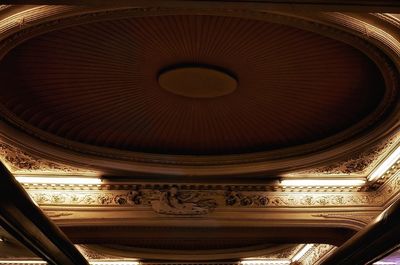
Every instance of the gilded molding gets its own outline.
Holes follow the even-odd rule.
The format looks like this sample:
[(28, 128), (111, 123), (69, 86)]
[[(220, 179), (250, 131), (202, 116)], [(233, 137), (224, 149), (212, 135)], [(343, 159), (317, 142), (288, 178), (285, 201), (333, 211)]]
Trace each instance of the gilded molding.
[(43, 174), (50, 173), (60, 175), (68, 175), (75, 174), (77, 175), (91, 173), (95, 173), (95, 172), (83, 169), (81, 169), (57, 163), (34, 156), (24, 151), (5, 142), (0, 140), (0, 159), (8, 168), (13, 174)]
[(392, 15), (391, 14), (383, 13), (373, 13), (372, 15), (394, 26), (400, 28), (400, 20)]
[(374, 185), (376, 184), (378, 188), (377, 188), (375, 192), (376, 196), (382, 197), (385, 204), (387, 204), (394, 199), (400, 195), (400, 165), (399, 161), (398, 161), (391, 170), (387, 171), (378, 181), (374, 183)]
[(351, 175), (353, 174), (366, 176), (378, 165), (387, 154), (391, 150), (397, 146), (400, 142), (400, 135), (396, 133), (391, 136), (387, 138), (387, 140), (368, 149), (357, 153), (348, 158), (341, 161), (336, 162), (329, 165), (315, 168), (304, 171), (292, 172), (286, 175), (290, 176), (319, 175)]
[(369, 150), (357, 153), (351, 157), (346, 159), (342, 161), (336, 162), (330, 165), (316, 168), (309, 170), (291, 173), (287, 175), (339, 175), (362, 174), (368, 174), (377, 164), (382, 156), (395, 144), (398, 137), (391, 137), (385, 142), (374, 147)]
[(327, 257), (329, 253), (335, 249), (337, 248), (333, 246), (325, 244), (320, 244), (318, 245), (317, 245), (311, 250), (305, 254), (301, 260), (301, 265), (317, 265), (321, 263), (325, 257)]
[[(380, 43), (386, 46), (386, 48), (398, 56), (400, 55), (400, 42), (394, 37), (390, 34), (383, 30), (373, 25), (359, 19), (353, 17), (349, 15), (342, 13), (334, 12), (336, 13), (330, 13), (326, 15), (326, 20), (337, 24), (338, 25), (345, 26), (352, 30), (356, 32), (364, 38), (367, 39), (371, 39)], [(382, 20), (388, 22), (386, 17), (386, 19)]]
[(93, 250), (89, 247), (83, 244), (78, 244), (80, 245), (75, 245), (77, 248), (86, 259), (91, 260), (107, 260), (114, 259), (118, 258), (118, 257), (110, 255), (106, 255), (97, 251)]
[[(184, 202), (186, 196), (194, 196), (190, 199), (208, 200), (209, 204), (203, 214), (210, 212), (215, 208), (243, 208), (314, 207), (337, 206), (343, 207), (362, 206), (381, 206), (400, 192), (400, 162), (393, 168), (384, 174), (368, 191), (362, 191), (357, 188), (285, 188), (274, 185), (207, 185), (206, 190), (204, 185), (177, 185), (181, 197), (177, 200)], [(28, 192), (36, 202), (42, 205), (61, 205), (94, 206), (113, 205), (119, 207), (150, 207), (154, 210), (160, 212), (156, 205), (160, 198), (164, 194), (174, 185), (156, 184), (125, 184), (111, 183), (99, 185), (43, 185), (23, 184)], [(0, 142), (0, 158), (14, 174), (36, 174), (71, 175), (86, 174), (88, 171), (48, 161), (31, 155), (4, 142)], [(187, 203), (202, 204), (198, 201), (185, 201)]]
[(366, 225), (370, 223), (375, 217), (376, 214), (372, 212), (373, 213), (360, 213), (356, 212), (358, 213), (326, 213), (314, 214), (311, 216), (317, 217), (321, 217), (329, 219), (333, 219), (348, 220), (353, 221), (360, 222), (363, 224), (361, 225)]
[(62, 211), (64, 212), (50, 211), (45, 211), (45, 213), (48, 217), (53, 218), (57, 218), (59, 217), (70, 216), (74, 214), (71, 212), (66, 212)]
[[(86, 206), (109, 206), (138, 208), (149, 208), (161, 214), (165, 214), (180, 215), (172, 209), (168, 214), (165, 209), (184, 207), (190, 204), (194, 207), (204, 208), (203, 214), (209, 213), (214, 209), (227, 208), (231, 209), (238, 208), (289, 208), (293, 207), (308, 208), (316, 208), (332, 206), (343, 207), (357, 207), (362, 206), (366, 207), (381, 206), (385, 201), (381, 193), (367, 192), (322, 192), (318, 193), (300, 192), (292, 193), (278, 192), (219, 190), (189, 190), (179, 189), (174, 198), (165, 198), (172, 187), (168, 187), (159, 189), (141, 189), (131, 190), (127, 189), (109, 190), (72, 190), (65, 186), (63, 190), (51, 189), (51, 185), (48, 189), (42, 189), (38, 187), (30, 188), (25, 186), (31, 197), (41, 206), (61, 206), (65, 205)], [(164, 206), (160, 208), (154, 205), (158, 205)]]
[(289, 260), (293, 258), (297, 252), (301, 250), (304, 246), (304, 244), (300, 244), (294, 247), (290, 247), (288, 248), (275, 253), (270, 253), (272, 254), (262, 256), (254, 257), (256, 259), (289, 259)]

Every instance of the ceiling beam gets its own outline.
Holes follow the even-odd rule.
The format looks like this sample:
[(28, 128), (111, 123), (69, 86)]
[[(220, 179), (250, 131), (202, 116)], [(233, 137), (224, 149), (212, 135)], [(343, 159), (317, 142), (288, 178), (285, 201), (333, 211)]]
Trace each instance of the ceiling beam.
[(0, 224), (5, 229), (13, 236), (40, 257), (47, 261), (51, 265), (88, 265), (87, 261), (71, 242), (63, 233), (40, 209), (33, 201), (2, 163), (0, 163)]
[(383, 212), (371, 223), (351, 238), (322, 263), (322, 265), (335, 265), (358, 264), (371, 264), (389, 253), (400, 246), (400, 227), (399, 223), (400, 217), (400, 200), (399, 200), (390, 206)]

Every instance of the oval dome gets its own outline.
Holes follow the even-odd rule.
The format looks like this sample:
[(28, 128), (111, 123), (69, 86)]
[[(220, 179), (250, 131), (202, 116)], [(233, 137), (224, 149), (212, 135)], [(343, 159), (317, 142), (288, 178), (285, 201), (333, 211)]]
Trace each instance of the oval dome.
[[(288, 26), (264, 21), (234, 17), (207, 15), (164, 15), (162, 16), (136, 17), (96, 22), (57, 30), (30, 39), (11, 50), (0, 63), (0, 77), (3, 81), (0, 90), (0, 103), (23, 123), (60, 138), (89, 145), (138, 152), (164, 154), (206, 155), (239, 154), (274, 150), (316, 142), (341, 132), (356, 124), (373, 112), (381, 101), (385, 92), (385, 82), (379, 69), (371, 59), (359, 50), (345, 43), (311, 32)], [(236, 88), (218, 97), (191, 97), (179, 95), (162, 88), (159, 83), (159, 72), (169, 67), (188, 64), (194, 67), (208, 65), (224, 69), (236, 78)], [(179, 89), (185, 93), (185, 88), (180, 85)]]

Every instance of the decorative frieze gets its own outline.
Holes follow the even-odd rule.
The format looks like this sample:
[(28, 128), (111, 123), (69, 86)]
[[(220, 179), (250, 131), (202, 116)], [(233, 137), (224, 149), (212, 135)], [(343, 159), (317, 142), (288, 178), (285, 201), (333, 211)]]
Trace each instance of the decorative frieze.
[(255, 257), (255, 259), (275, 259), (280, 260), (284, 259), (291, 260), (304, 246), (304, 244), (298, 244), (298, 245), (281, 250), (277, 252), (262, 256)]
[(396, 163), (395, 167), (385, 174), (381, 180), (381, 186), (376, 189), (377, 190), (372, 193), (374, 194), (378, 197), (382, 197), (382, 198), (386, 205), (389, 201), (397, 196), (400, 196), (400, 163)]
[(313, 248), (305, 254), (301, 260), (301, 265), (316, 265), (321, 263), (324, 258), (325, 257), (332, 251), (337, 247), (333, 247), (335, 246), (324, 244), (318, 244)]
[(293, 172), (288, 175), (339, 175), (362, 174), (367, 175), (378, 163), (385, 154), (390, 150), (398, 143), (400, 139), (399, 135), (395, 134), (384, 142), (373, 147), (368, 150), (360, 152), (342, 161), (336, 162), (327, 166), (319, 167), (304, 171)]
[[(43, 174), (66, 175), (77, 175), (96, 174), (97, 172), (86, 169), (78, 168), (47, 160), (31, 154), (19, 148), (0, 140), (0, 159), (9, 169), (14, 174), (35, 174), (39, 175)], [(362, 153), (346, 161), (329, 166), (308, 171), (296, 172), (288, 174), (294, 176), (307, 174), (309, 176), (317, 176), (323, 174), (331, 175), (338, 174), (347, 174), (360, 173), (359, 169), (367, 165), (369, 168), (392, 148), (394, 144), (398, 142), (396, 137), (389, 138), (389, 140), (367, 152)], [(354, 192), (361, 188), (358, 187), (285, 187), (275, 184), (257, 185), (258, 189), (281, 192), (303, 192), (307, 191), (312, 192)], [(249, 204), (248, 198), (240, 198), (232, 194), (230, 204)], [(375, 189), (382, 185), (397, 168), (386, 173), (384, 177), (378, 180), (374, 185)], [(252, 197), (251, 204), (258, 203), (262, 205), (266, 204), (265, 198), (257, 198)], [(253, 185), (244, 189), (257, 187)]]
[(35, 189), (28, 188), (27, 190), (31, 197), (40, 205), (62, 205), (91, 206), (142, 207), (148, 207), (161, 214), (184, 215), (197, 215), (206, 214), (217, 208), (275, 208), (298, 207), (321, 207), (338, 206), (342, 207), (365, 206), (378, 206), (385, 202), (382, 193), (364, 192), (310, 193), (291, 193), (256, 191), (208, 190), (190, 190), (180, 189), (176, 186), (168, 186), (164, 188), (158, 188), (152, 189), (139, 187), (133, 190), (126, 189), (106, 190), (93, 189), (91, 190), (74, 190), (67, 187), (63, 190), (34, 188)]
[(85, 169), (81, 169), (57, 163), (44, 159), (38, 157), (30, 154), (22, 150), (3, 141), (0, 141), (0, 159), (8, 168), (13, 174), (24, 174), (28, 173), (33, 174), (43, 174), (50, 173), (59, 175), (84, 174), (93, 173), (95, 172)]

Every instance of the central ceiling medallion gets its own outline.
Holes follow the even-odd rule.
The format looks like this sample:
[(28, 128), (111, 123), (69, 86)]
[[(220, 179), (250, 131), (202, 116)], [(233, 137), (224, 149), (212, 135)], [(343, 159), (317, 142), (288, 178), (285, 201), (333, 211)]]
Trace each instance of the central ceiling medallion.
[(180, 66), (168, 68), (168, 69), (161, 72), (158, 77), (158, 81), (161, 87), (166, 90), (177, 95), (193, 98), (213, 98), (227, 95), (233, 93), (237, 88), (237, 80), (231, 75), (223, 70), (211, 66), (195, 65), (188, 66)]

